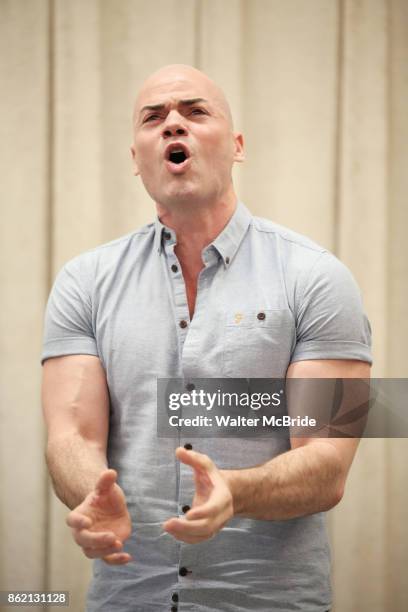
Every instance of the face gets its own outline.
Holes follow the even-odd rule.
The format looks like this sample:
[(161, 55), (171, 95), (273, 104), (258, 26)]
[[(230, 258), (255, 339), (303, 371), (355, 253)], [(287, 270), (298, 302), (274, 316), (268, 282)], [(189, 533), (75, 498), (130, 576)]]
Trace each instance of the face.
[(243, 161), (242, 135), (232, 133), (232, 124), (228, 106), (222, 93), (212, 81), (194, 69), (188, 70), (176, 69), (157, 73), (146, 82), (137, 100), (134, 115), (134, 142), (132, 153), (135, 165), (135, 174), (140, 174), (146, 189), (155, 202), (164, 206), (170, 206), (180, 203), (208, 202), (220, 200), (231, 187), (231, 169), (234, 161)]

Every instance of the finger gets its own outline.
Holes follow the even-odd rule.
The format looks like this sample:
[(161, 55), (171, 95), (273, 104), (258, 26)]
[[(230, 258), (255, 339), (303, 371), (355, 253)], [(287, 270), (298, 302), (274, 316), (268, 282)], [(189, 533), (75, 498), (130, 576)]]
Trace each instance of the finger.
[(186, 533), (168, 531), (169, 535), (176, 539), (177, 540), (185, 543), (194, 544), (206, 541), (206, 540), (210, 540), (213, 536), (211, 533), (211, 535), (201, 536), (192, 536), (185, 534)]
[(175, 517), (170, 519), (163, 524), (163, 529), (166, 531), (176, 531), (180, 533), (182, 532), (188, 535), (195, 536), (199, 536), (208, 534), (211, 530), (212, 522), (208, 519), (202, 519), (195, 521), (188, 521), (183, 518), (177, 518)]
[(178, 447), (176, 450), (176, 455), (179, 460), (183, 463), (190, 466), (195, 469), (206, 471), (212, 471), (215, 466), (211, 459), (206, 455), (192, 450), (188, 450), (183, 447)]
[(74, 539), (76, 543), (83, 547), (95, 548), (99, 548), (109, 546), (113, 546), (117, 542), (121, 543), (113, 532), (92, 532), (88, 530), (84, 529), (79, 530), (73, 529), (72, 531)]
[(218, 530), (209, 522), (205, 520), (193, 523), (188, 523), (182, 519), (178, 519), (174, 518), (169, 520), (163, 525), (163, 529), (168, 533), (177, 539), (189, 543), (195, 543), (212, 538)]
[(108, 564), (111, 565), (122, 565), (127, 563), (133, 560), (132, 556), (127, 553), (120, 553), (118, 554), (114, 554), (103, 557), (103, 561)]
[(177, 540), (185, 543), (192, 544), (200, 543), (205, 541), (208, 540), (212, 539), (213, 535), (206, 536), (200, 537), (202, 536), (189, 536), (182, 534), (174, 534), (169, 532), (169, 534)]
[(200, 520), (206, 520), (213, 521), (220, 529), (220, 526), (225, 524), (233, 515), (233, 507), (229, 497), (226, 496), (217, 492), (213, 492), (210, 499), (197, 506), (193, 506), (182, 518), (190, 522), (196, 522)]
[(163, 524), (163, 529), (176, 537), (190, 537), (207, 539), (215, 535), (225, 523), (225, 521), (208, 519), (203, 519), (192, 522), (193, 521), (187, 521), (183, 518), (173, 518)]
[(225, 513), (228, 513), (228, 505), (227, 500), (224, 495), (219, 494), (219, 496), (216, 491), (212, 491), (211, 498), (199, 505), (193, 507), (183, 516), (187, 520), (194, 521), (200, 519), (211, 518), (221, 516)]
[(89, 558), (102, 558), (109, 555), (114, 554), (122, 554), (122, 544), (119, 546), (106, 546), (102, 548), (83, 547), (84, 554)]
[(189, 521), (194, 521), (211, 518), (219, 514), (220, 514), (221, 510), (216, 506), (212, 500), (190, 509), (185, 515), (184, 518)]
[(73, 511), (67, 515), (66, 519), (66, 523), (69, 527), (77, 529), (88, 528), (92, 525), (92, 520), (87, 516), (78, 512)]
[(117, 477), (117, 472), (112, 469), (107, 469), (100, 475), (95, 485), (95, 494), (100, 495), (107, 493), (111, 487), (116, 481)]

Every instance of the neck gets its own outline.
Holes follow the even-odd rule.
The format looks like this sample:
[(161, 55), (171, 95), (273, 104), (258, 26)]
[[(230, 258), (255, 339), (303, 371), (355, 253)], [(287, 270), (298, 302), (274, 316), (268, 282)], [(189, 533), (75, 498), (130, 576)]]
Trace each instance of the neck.
[(201, 203), (197, 205), (185, 203), (180, 207), (167, 207), (157, 203), (157, 211), (161, 222), (176, 232), (177, 240), (176, 253), (181, 263), (202, 267), (201, 254), (202, 250), (218, 236), (230, 220), (235, 210), (237, 198), (232, 188), (224, 197), (216, 201)]

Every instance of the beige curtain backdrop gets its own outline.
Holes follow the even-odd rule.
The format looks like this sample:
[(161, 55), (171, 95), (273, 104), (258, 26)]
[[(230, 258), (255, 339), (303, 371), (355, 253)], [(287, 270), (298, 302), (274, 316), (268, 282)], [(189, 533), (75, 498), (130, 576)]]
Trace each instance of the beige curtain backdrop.
[[(201, 68), (222, 85), (231, 102), (236, 126), (246, 137), (247, 161), (234, 173), (238, 193), (252, 211), (305, 234), (332, 250), (350, 267), (360, 285), (374, 332), (374, 376), (407, 377), (408, 318), (405, 309), (408, 299), (408, 105), (408, 1), (402, 0), (192, 0), (183, 3), (173, 0), (0, 0), (0, 180), (2, 215), (0, 243), (1, 306), (0, 315), (1, 374), (0, 451), (0, 588), (4, 590), (31, 589), (70, 590), (72, 611), (82, 611), (91, 565), (72, 541), (64, 520), (68, 510), (57, 500), (50, 487), (43, 456), (45, 437), (40, 405), (40, 355), (44, 308), (53, 278), (64, 262), (78, 253), (130, 231), (153, 218), (154, 208), (138, 179), (132, 176), (129, 149), (131, 142), (131, 108), (136, 91), (146, 75), (166, 63), (189, 63)], [(408, 440), (363, 440), (351, 472), (342, 504), (329, 513), (329, 527), (333, 550), (333, 579), (336, 612), (406, 612), (408, 605), (407, 569), (408, 565)]]

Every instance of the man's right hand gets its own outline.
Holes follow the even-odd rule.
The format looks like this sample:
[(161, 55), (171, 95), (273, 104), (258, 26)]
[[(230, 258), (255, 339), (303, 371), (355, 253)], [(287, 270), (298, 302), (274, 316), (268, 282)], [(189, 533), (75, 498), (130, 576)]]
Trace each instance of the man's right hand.
[(82, 503), (69, 513), (66, 520), (67, 525), (71, 528), (74, 539), (78, 545), (82, 547), (84, 554), (89, 558), (101, 558), (107, 563), (113, 565), (127, 564), (132, 558), (128, 553), (122, 552), (123, 542), (131, 535), (131, 519), (127, 508), (125, 496), (120, 486), (116, 483), (117, 473), (112, 469), (106, 469), (100, 476), (93, 491), (88, 494)]

